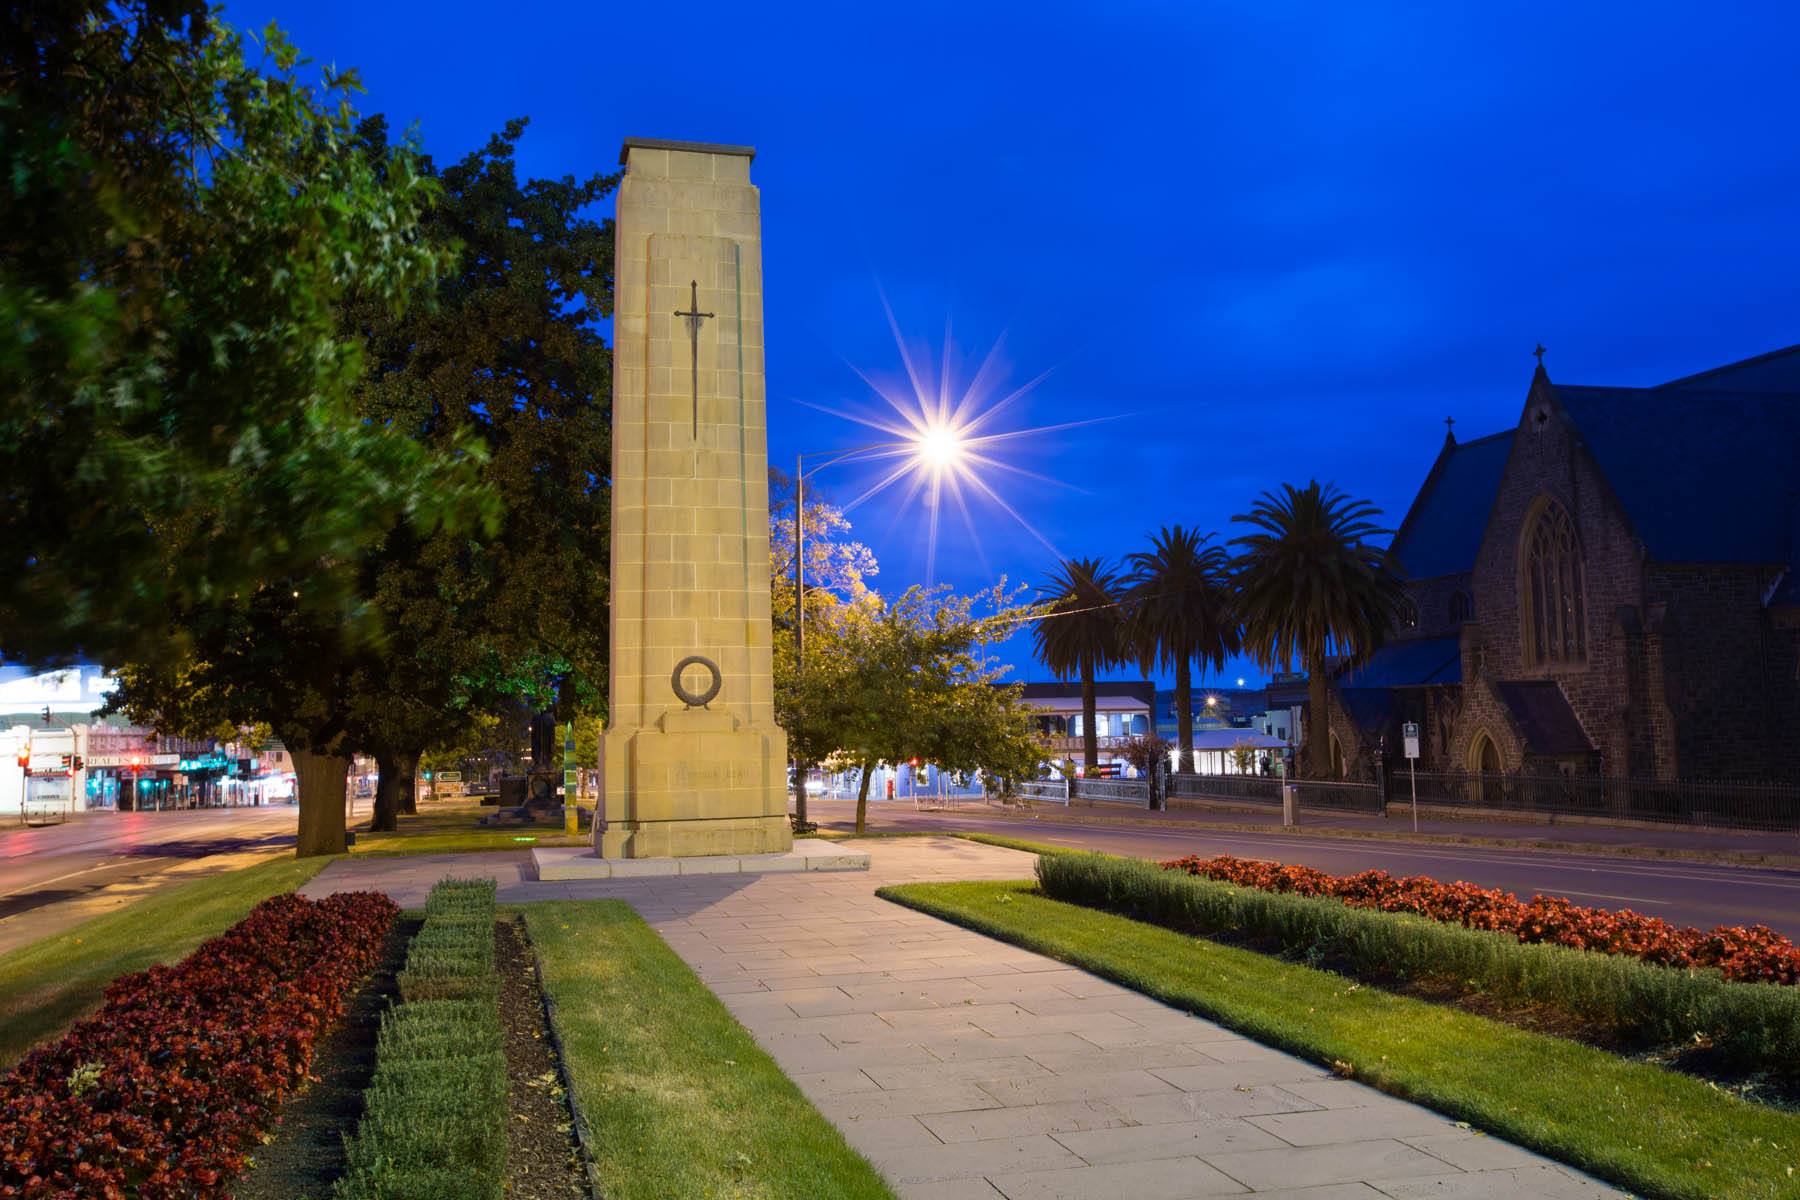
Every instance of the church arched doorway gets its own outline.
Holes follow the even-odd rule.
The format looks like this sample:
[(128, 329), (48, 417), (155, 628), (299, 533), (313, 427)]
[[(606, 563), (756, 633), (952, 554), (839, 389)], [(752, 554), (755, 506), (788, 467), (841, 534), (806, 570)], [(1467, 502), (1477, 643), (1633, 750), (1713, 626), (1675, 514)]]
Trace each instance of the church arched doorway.
[(1478, 733), (1471, 744), (1468, 755), (1468, 769), (1479, 776), (1474, 785), (1475, 795), (1472, 799), (1486, 807), (1499, 807), (1502, 801), (1502, 784), (1499, 777), (1502, 771), (1501, 759), (1497, 744), (1485, 730)]
[(1347, 765), (1342, 746), (1334, 732), (1330, 737), (1330, 776), (1339, 780), (1347, 778)]

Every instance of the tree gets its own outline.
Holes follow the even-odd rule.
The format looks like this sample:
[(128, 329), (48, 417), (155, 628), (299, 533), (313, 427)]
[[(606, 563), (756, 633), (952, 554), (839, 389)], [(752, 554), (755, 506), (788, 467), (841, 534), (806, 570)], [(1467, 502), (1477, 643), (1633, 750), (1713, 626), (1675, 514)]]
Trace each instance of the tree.
[(1099, 559), (1066, 559), (1036, 589), (1045, 609), (1032, 630), (1038, 657), (1058, 679), (1080, 678), (1082, 693), (1084, 771), (1092, 772), (1098, 763), (1095, 688), (1095, 674), (1121, 661), (1125, 653), (1120, 588), (1116, 575)]
[[(488, 452), (484, 478), (498, 495), (500, 519), (491, 537), (440, 530), (422, 536), (402, 525), (364, 556), (364, 587), (389, 636), (357, 677), (366, 710), (362, 724), (380, 768), (374, 828), (392, 828), (423, 750), (458, 736), (458, 726), (511, 709), (518, 700), (565, 721), (599, 709), (607, 652), (611, 358), (595, 324), (612, 314), (613, 223), (586, 214), (616, 186), (617, 175), (520, 181), (514, 155), (527, 123), (515, 119), (479, 150), (440, 172), (426, 159), (421, 170), (441, 186), (441, 200), (425, 217), (423, 237), (458, 250), (456, 263), (401, 312), (355, 308), (345, 318), (366, 340), (369, 369), (355, 395), (361, 412), (432, 447), (447, 449), (477, 439)], [(359, 130), (363, 153), (377, 163), (389, 156), (386, 122), (371, 117)]]
[[(808, 827), (805, 782), (810, 765), (824, 761), (836, 748), (831, 722), (817, 723), (802, 703), (796, 622), (795, 577), (795, 488), (793, 479), (776, 468), (770, 468), (770, 553), (774, 688), (777, 721), (788, 734), (789, 750), (796, 767), (795, 824), (802, 832)], [(829, 615), (841, 606), (866, 604), (874, 597), (866, 581), (879, 572), (875, 558), (865, 545), (849, 538), (850, 523), (840, 510), (821, 499), (812, 499), (805, 504), (805, 615), (808, 639), (807, 670), (829, 649)]]
[(463, 510), (473, 478), (467, 462), (439, 455), (392, 427), (359, 420), (350, 400), (363, 363), (359, 344), (339, 328), (338, 311), (352, 301), (385, 312), (435, 275), (446, 255), (418, 236), (418, 221), (434, 192), (410, 146), (395, 147), (377, 162), (353, 152), (355, 76), (326, 70), (319, 85), (301, 80), (302, 58), (274, 26), (262, 35), (263, 62), (249, 61), (243, 39), (191, 0), (41, 0), (12, 8), (0, 34), (0, 308), (0, 645), (30, 661), (177, 659), (188, 650), (187, 629), (168, 615), (239, 597), (280, 578), (305, 578), (298, 600), (334, 623), (360, 619), (355, 573), (360, 551), (403, 517), (422, 529)]
[(1191, 664), (1222, 670), (1226, 658), (1240, 649), (1241, 641), (1230, 580), (1229, 558), (1222, 546), (1208, 544), (1211, 537), (1177, 525), (1152, 536), (1152, 550), (1129, 555), (1126, 640), (1146, 673), (1156, 666), (1174, 669), (1179, 758), (1185, 769), (1194, 769)]
[(1404, 597), (1401, 581), (1389, 552), (1369, 540), (1389, 534), (1374, 522), (1381, 510), (1314, 480), (1301, 490), (1287, 483), (1279, 493), (1264, 492), (1249, 513), (1232, 518), (1256, 531), (1233, 540), (1232, 545), (1242, 547), (1234, 563), (1239, 609), (1245, 630), (1245, 644), (1265, 668), (1289, 669), (1298, 657), (1309, 676), (1309, 719), (1306, 734), (1307, 775), (1316, 779), (1330, 776), (1326, 672), (1330, 655), (1341, 655), (1352, 665), (1366, 661), (1394, 627)]
[(820, 624), (821, 652), (795, 685), (791, 717), (816, 761), (835, 755), (861, 768), (855, 829), (865, 830), (868, 792), (874, 771), (882, 762), (897, 763), (915, 757), (953, 771), (982, 771), (1012, 779), (1033, 776), (1042, 752), (1018, 687), (998, 686), (1003, 669), (977, 649), (1031, 614), (1014, 603), (1003, 584), (980, 594), (959, 597), (944, 587), (910, 589), (890, 605), (874, 597), (828, 611)]

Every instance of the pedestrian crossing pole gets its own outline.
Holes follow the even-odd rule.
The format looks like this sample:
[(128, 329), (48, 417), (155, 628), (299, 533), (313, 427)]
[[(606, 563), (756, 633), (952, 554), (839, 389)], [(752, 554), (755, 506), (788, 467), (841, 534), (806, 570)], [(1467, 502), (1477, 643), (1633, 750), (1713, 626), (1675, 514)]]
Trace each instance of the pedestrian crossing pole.
[(566, 834), (573, 835), (579, 834), (578, 775), (576, 760), (575, 724), (572, 718), (567, 724), (563, 748), (564, 816)]

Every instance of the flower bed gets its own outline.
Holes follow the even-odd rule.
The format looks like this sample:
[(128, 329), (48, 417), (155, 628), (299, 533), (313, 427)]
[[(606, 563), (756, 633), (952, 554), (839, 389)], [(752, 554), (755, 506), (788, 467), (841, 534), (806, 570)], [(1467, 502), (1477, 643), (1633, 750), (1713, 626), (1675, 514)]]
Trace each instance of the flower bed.
[(1162, 863), (1163, 868), (1270, 892), (1329, 897), (1357, 907), (1409, 913), (1473, 928), (1514, 934), (1522, 942), (1632, 956), (1652, 964), (1689, 968), (1717, 968), (1729, 981), (1800, 984), (1800, 947), (1765, 926), (1722, 927), (1706, 932), (1626, 910), (1614, 911), (1578, 906), (1563, 898), (1535, 895), (1527, 903), (1511, 893), (1460, 882), (1446, 884), (1426, 876), (1395, 877), (1379, 869), (1339, 877), (1307, 867), (1220, 856), (1208, 859), (1192, 855)]
[(122, 977), (109, 986), (103, 1007), (54, 1044), (34, 1051), (0, 1082), (0, 1197), (32, 1200), (69, 1197), (140, 1198), (151, 1200), (221, 1196), (285, 1096), (305, 1079), (315, 1045), (337, 1018), (348, 995), (375, 963), (399, 908), (383, 895), (354, 892), (311, 901), (289, 893), (266, 900), (225, 933), (204, 943), (183, 961)]

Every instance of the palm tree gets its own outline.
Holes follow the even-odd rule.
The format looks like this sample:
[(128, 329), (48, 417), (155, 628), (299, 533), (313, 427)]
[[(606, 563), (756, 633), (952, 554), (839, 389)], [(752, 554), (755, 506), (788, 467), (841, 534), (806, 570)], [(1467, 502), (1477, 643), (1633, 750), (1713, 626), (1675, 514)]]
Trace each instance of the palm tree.
[(1122, 660), (1120, 588), (1117, 576), (1098, 559), (1067, 559), (1037, 587), (1038, 594), (1047, 607), (1045, 615), (1034, 624), (1033, 634), (1037, 655), (1059, 680), (1077, 676), (1081, 680), (1084, 770), (1092, 770), (1097, 764), (1095, 673)]
[(1221, 670), (1227, 657), (1241, 649), (1241, 636), (1231, 588), (1229, 557), (1222, 546), (1208, 544), (1211, 537), (1177, 525), (1152, 536), (1150, 550), (1129, 555), (1126, 639), (1145, 673), (1157, 666), (1174, 669), (1180, 763), (1193, 765), (1192, 664)]
[(1404, 594), (1389, 552), (1369, 541), (1390, 533), (1374, 523), (1381, 510), (1315, 480), (1302, 490), (1284, 483), (1280, 494), (1265, 492), (1249, 512), (1232, 518), (1256, 530), (1231, 542), (1242, 548), (1234, 564), (1245, 643), (1263, 666), (1289, 669), (1297, 656), (1309, 676), (1309, 726), (1307, 730), (1307, 776), (1326, 779), (1330, 774), (1326, 668), (1329, 653), (1343, 655), (1352, 666), (1366, 661), (1395, 625)]

